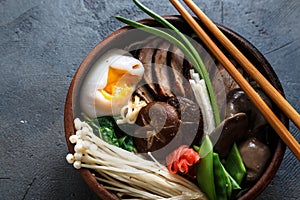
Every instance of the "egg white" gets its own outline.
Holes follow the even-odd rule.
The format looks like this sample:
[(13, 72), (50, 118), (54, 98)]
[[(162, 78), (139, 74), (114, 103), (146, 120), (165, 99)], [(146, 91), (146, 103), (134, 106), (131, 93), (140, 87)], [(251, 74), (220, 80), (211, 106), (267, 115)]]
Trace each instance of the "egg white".
[[(90, 117), (111, 116), (120, 114), (120, 111), (123, 106), (127, 104), (129, 99), (134, 91), (137, 84), (142, 77), (144, 72), (144, 68), (142, 64), (139, 60), (134, 58), (127, 52), (123, 50), (119, 49), (114, 49), (109, 51), (99, 58), (96, 62), (92, 67), (85, 78), (84, 82), (80, 91), (80, 105), (83, 112)], [(129, 80), (130, 84), (129, 86), (131, 92), (126, 93), (126, 95), (121, 98), (108, 99), (98, 90), (106, 87), (108, 80), (109, 67), (116, 69), (125, 70), (131, 75), (137, 77), (135, 81)], [(122, 82), (126, 82), (126, 76), (120, 78)]]

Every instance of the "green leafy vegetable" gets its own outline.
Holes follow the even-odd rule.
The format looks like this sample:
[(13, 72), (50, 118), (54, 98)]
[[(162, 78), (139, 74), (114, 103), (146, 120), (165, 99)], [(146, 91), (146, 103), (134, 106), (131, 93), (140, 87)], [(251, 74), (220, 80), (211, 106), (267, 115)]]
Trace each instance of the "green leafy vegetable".
[(113, 117), (109, 116), (99, 117), (95, 119), (91, 119), (85, 115), (83, 115), (84, 118), (89, 125), (98, 133), (99, 137), (110, 144), (111, 144), (129, 151), (133, 151), (134, 149), (133, 139), (121, 130), (116, 123)]
[(224, 163), (225, 168), (228, 172), (234, 179), (238, 184), (241, 184), (246, 173), (246, 169), (243, 162), (240, 154), (236, 144), (234, 142), (234, 144), (226, 160), (225, 165)]

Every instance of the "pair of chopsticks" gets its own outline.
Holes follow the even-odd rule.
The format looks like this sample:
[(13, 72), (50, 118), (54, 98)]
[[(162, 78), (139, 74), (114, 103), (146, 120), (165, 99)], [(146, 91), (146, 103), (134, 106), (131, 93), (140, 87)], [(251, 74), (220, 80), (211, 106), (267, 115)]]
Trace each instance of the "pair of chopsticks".
[[(288, 130), (256, 92), (247, 81), (224, 54), (195, 20), (181, 4), (178, 0), (170, 0), (170, 1), (192, 28), (203, 42), (215, 56), (228, 72), (245, 92), (253, 103), (259, 110), (284, 142), (291, 150), (297, 158), (300, 161), (300, 146), (296, 139), (291, 134)], [(244, 69), (260, 86), (264, 91), (283, 112), (300, 130), (300, 116), (297, 112), (286, 100), (268, 81), (255, 67), (238, 49), (198, 7), (192, 0), (183, 0), (186, 4), (195, 14), (206, 27), (228, 51)]]

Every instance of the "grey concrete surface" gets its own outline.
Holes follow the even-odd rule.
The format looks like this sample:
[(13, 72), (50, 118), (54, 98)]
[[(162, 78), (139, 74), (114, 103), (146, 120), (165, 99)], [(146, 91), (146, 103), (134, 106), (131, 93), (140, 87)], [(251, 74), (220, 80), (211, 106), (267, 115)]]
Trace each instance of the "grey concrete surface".
[[(79, 65), (90, 50), (99, 42), (109, 34), (123, 25), (112, 17), (116, 15), (121, 15), (136, 20), (146, 17), (131, 1), (103, 0), (0, 0), (0, 153), (0, 199), (97, 199), (74, 169), (66, 163), (65, 157), (68, 152), (64, 137), (63, 122), (63, 113), (64, 103), (70, 81)], [(282, 83), (288, 100), (299, 112), (300, 108), (300, 14), (300, 0), (256, 0), (252, 1), (236, 0), (197, 0), (198, 4), (210, 18), (231, 28), (242, 35), (256, 46), (266, 57), (274, 68)], [(279, 170), (269, 186), (258, 199), (285, 199), (292, 200), (300, 198), (300, 183), (299, 162), (288, 149)], [(148, 6), (162, 15), (173, 14), (177, 13), (167, 0), (141, 0)], [(300, 132), (292, 123), (290, 129), (299, 142)]]

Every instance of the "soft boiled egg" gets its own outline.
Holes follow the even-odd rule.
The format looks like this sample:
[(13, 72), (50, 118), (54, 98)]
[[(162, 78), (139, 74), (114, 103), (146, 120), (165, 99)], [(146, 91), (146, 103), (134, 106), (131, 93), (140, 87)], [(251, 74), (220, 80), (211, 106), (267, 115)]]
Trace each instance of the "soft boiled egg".
[(101, 56), (92, 67), (86, 76), (80, 92), (80, 103), (82, 111), (90, 117), (111, 116), (120, 114), (120, 111), (123, 106), (127, 105), (130, 98), (138, 83), (142, 78), (144, 72), (144, 68), (141, 62), (133, 57), (126, 51), (119, 49), (113, 49)]

